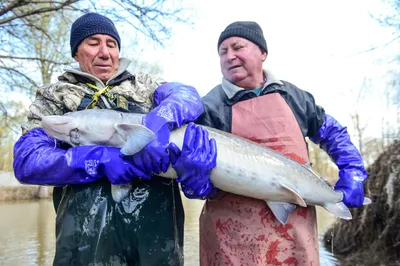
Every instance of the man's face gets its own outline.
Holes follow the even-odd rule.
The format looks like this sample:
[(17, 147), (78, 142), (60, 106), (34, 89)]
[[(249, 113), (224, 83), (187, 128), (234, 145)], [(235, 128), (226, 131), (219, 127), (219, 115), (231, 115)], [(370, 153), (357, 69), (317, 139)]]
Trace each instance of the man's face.
[(79, 64), (82, 71), (89, 73), (95, 76), (104, 82), (108, 81), (118, 70), (119, 66), (119, 50), (117, 41), (112, 37), (108, 35), (101, 34), (97, 34), (88, 37), (83, 40), (78, 47), (77, 52), (74, 58)]
[(240, 87), (248, 89), (253, 89), (261, 86), (264, 79), (262, 65), (266, 58), (267, 54), (263, 51), (254, 43), (244, 38), (234, 36), (226, 39), (222, 42), (219, 48), (220, 63), (221, 71), (224, 77), (229, 81)]

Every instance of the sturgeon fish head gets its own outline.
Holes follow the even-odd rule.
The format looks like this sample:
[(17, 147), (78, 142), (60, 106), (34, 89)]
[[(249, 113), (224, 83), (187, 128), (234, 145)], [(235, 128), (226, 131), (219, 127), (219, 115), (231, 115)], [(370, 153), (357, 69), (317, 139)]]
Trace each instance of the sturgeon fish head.
[(41, 121), (42, 127), (48, 136), (69, 144), (72, 146), (79, 146), (80, 143), (75, 141), (71, 139), (72, 131), (76, 130), (79, 126), (79, 120), (73, 117), (53, 115), (48, 116), (44, 116)]
[(84, 110), (68, 113), (62, 116), (53, 115), (43, 117), (41, 123), (42, 127), (49, 136), (64, 142), (68, 143), (72, 146), (78, 146), (97, 145), (108, 146), (117, 148), (121, 148), (121, 152), (126, 155), (132, 155), (138, 152), (152, 140), (156, 137), (153, 132), (147, 128), (139, 124), (131, 124), (128, 120), (124, 121), (123, 117), (120, 113), (107, 110), (109, 112), (104, 112), (104, 110)]

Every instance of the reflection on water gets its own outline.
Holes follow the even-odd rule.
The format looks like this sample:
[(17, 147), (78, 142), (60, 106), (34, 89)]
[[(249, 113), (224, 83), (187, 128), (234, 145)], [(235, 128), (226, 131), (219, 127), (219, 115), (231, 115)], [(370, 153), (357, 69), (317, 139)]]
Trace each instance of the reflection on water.
[(198, 229), (200, 212), (201, 212), (204, 202), (200, 200), (189, 200), (182, 194), (183, 203), (185, 211), (185, 221), (184, 244), (184, 251), (185, 265), (196, 266), (194, 265), (199, 265), (199, 233)]
[(14, 266), (25, 265), (51, 265), (54, 252), (54, 245), (55, 241), (54, 232), (55, 216), (53, 207), (51, 202), (47, 200), (39, 201), (7, 202), (0, 202), (0, 213), (1, 217), (0, 228), (0, 265)]
[[(54, 253), (55, 235), (55, 216), (53, 206), (51, 200), (41, 200), (39, 201), (7, 202), (0, 202), (0, 213), (1, 217), (0, 228), (0, 265), (14, 266), (25, 265), (52, 265)], [(188, 200), (183, 196), (183, 203), (186, 211), (185, 224), (185, 244), (184, 248), (185, 260), (185, 265), (195, 266), (198, 265), (199, 250), (198, 249), (199, 240), (198, 225), (198, 219), (203, 205), (203, 201), (197, 200)], [(321, 234), (332, 223), (333, 217), (323, 209), (318, 209), (319, 231)]]

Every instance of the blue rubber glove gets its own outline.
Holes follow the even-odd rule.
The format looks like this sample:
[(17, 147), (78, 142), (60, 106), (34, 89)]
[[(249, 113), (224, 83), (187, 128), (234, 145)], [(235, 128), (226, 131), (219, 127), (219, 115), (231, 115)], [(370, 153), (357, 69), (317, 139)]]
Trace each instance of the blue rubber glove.
[[(91, 168), (93, 174), (90, 175), (96, 176), (107, 177), (112, 184), (126, 184), (130, 182), (133, 178), (143, 178), (148, 180), (151, 178), (152, 172), (146, 170), (143, 166), (143, 164), (139, 164), (128, 159), (121, 155), (120, 149), (116, 148), (101, 146), (89, 146), (85, 147), (91, 150), (85, 155), (83, 159), (77, 163), (76, 167), (84, 167), (87, 173), (88, 169), (87, 166), (89, 161), (93, 166), (93, 163), (98, 165), (97, 172), (95, 168)], [(69, 149), (73, 151), (76, 149), (80, 151), (78, 148), (85, 148), (83, 147), (77, 147)], [(77, 158), (83, 157), (84, 156), (77, 156)], [(82, 165), (82, 161), (83, 161), (85, 165)]]
[(335, 190), (341, 190), (344, 194), (343, 202), (346, 206), (351, 208), (355, 207), (359, 207), (363, 205), (364, 197), (364, 192), (363, 183), (368, 178), (360, 152), (358, 150), (351, 141), (346, 127), (341, 126), (334, 118), (328, 115), (325, 115), (325, 119), (323, 124), (316, 135), (310, 138), (315, 144), (319, 144), (322, 149), (328, 154), (339, 169), (339, 179), (335, 185)]
[(190, 122), (186, 129), (183, 143), (182, 152), (173, 142), (169, 146), (169, 152), (171, 156), (171, 163), (178, 175), (177, 181), (181, 183), (182, 190), (187, 198), (196, 199), (206, 199), (214, 196), (216, 192), (216, 189), (210, 181), (210, 176), (212, 169), (216, 166), (217, 150), (215, 139), (209, 139), (207, 130)]
[(156, 134), (156, 138), (151, 142), (139, 153), (133, 156), (133, 160), (136, 165), (144, 164), (144, 172), (158, 174), (162, 172), (166, 172), (170, 164), (170, 157), (167, 150), (169, 143), (170, 130), (181, 127), (184, 123), (194, 121), (200, 116), (204, 109), (200, 96), (194, 88), (183, 84), (174, 82), (175, 83), (164, 83), (157, 88), (154, 94), (154, 102), (156, 106), (152, 111), (143, 117), (142, 124), (151, 130)]
[(15, 177), (22, 183), (31, 184), (60, 186), (70, 184), (83, 184), (95, 181), (106, 176), (113, 184), (123, 184), (129, 182), (133, 177), (137, 176), (150, 179), (150, 175), (142, 172), (141, 168), (136, 168), (131, 162), (121, 159), (119, 149), (109, 147), (97, 146), (85, 146), (69, 148), (67, 150), (60, 147), (61, 143), (51, 138), (39, 127), (28, 132), (18, 140), (14, 146), (14, 162), (13, 162)]
[(131, 162), (139, 168), (140, 168), (142, 173), (155, 174), (159, 174), (162, 172), (166, 172), (170, 164), (170, 158), (167, 149), (169, 142), (170, 131), (166, 125), (159, 129), (155, 134), (155, 139), (149, 143), (139, 152), (131, 156), (125, 156), (124, 159)]

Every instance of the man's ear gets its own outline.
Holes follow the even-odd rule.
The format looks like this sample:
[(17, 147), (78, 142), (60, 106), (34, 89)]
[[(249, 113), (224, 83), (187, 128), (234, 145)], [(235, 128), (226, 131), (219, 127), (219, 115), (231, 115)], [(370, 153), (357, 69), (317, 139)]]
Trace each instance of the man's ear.
[(76, 55), (75, 53), (74, 57), (73, 57), (76, 62), (79, 62), (78, 59), (77, 53)]
[(267, 57), (267, 53), (262, 50), (261, 49), (262, 54), (261, 55), (261, 59), (263, 63), (265, 61)]

